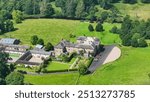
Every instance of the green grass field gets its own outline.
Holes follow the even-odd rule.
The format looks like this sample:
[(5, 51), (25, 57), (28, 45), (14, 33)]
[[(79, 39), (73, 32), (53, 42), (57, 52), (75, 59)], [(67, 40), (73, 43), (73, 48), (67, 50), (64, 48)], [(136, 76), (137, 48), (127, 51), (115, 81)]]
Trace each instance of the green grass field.
[(116, 2), (115, 7), (117, 7), (120, 12), (124, 15), (129, 15), (133, 18), (144, 19), (144, 20), (150, 18), (150, 11), (149, 7), (150, 9), (150, 4), (145, 4), (138, 2), (140, 3), (134, 4), (129, 4), (117, 3)]
[[(26, 44), (30, 45), (30, 42), (31, 36), (36, 35), (38, 35), (38, 37), (44, 39), (45, 43), (49, 41), (53, 44), (55, 45), (60, 42), (63, 38), (64, 39), (70, 40), (74, 42), (76, 41), (76, 38), (69, 38), (70, 33), (71, 34), (75, 34), (77, 36), (84, 36), (82, 35), (91, 36), (95, 36), (101, 39), (102, 43), (106, 44), (119, 43), (120, 43), (120, 39), (119, 39), (118, 35), (116, 35), (108, 32), (114, 25), (121, 26), (118, 24), (114, 24), (104, 23), (104, 28), (106, 29), (105, 31), (100, 33), (98, 32), (90, 32), (88, 31), (88, 27), (89, 23), (87, 22), (83, 22), (72, 20), (53, 19), (29, 19), (24, 21), (23, 22), (23, 23), (15, 25), (15, 29), (16, 27), (18, 30), (11, 32), (5, 34), (1, 36), (0, 37), (8, 37), (17, 38), (21, 40), (22, 42), (22, 44)], [(94, 24), (93, 24), (94, 26), (96, 25)]]
[(79, 73), (74, 73), (70, 72), (72, 73), (60, 74), (61, 73), (55, 74), (47, 74), (38, 76), (36, 75), (25, 75), (25, 83), (30, 83), (36, 85), (55, 85), (53, 84), (58, 85), (72, 85), (76, 83), (76, 79), (77, 80), (79, 75), (77, 74)]

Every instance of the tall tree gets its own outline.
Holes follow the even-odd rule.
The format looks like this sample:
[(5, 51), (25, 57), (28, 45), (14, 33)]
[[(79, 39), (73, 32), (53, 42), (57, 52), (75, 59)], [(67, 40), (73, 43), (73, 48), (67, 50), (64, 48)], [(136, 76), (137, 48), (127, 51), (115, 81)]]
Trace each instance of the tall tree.
[(0, 78), (0, 85), (5, 85), (6, 83), (4, 79), (2, 78)]
[(25, 13), (31, 15), (33, 14), (33, 4), (32, 0), (26, 0), (24, 10), (25, 8)]
[(32, 45), (36, 45), (38, 41), (38, 39), (39, 39), (37, 35), (33, 35), (31, 38), (31, 43)]
[(139, 46), (138, 41), (137, 39), (132, 39), (131, 42), (131, 46), (134, 47), (138, 47)]
[(16, 72), (13, 72), (9, 74), (6, 78), (6, 84), (9, 85), (23, 85), (24, 83), (24, 75), (20, 73)]
[(75, 12), (77, 3), (77, 0), (66, 0), (65, 11), (65, 16), (70, 17), (74, 17), (75, 16)]
[(90, 23), (88, 27), (89, 31), (93, 32), (91, 31), (94, 31), (94, 28)]
[(121, 28), (122, 36), (127, 35), (125, 34), (130, 34), (132, 27), (132, 19), (131, 21), (130, 16), (126, 16), (124, 19), (122, 25), (121, 23)]
[(98, 23), (96, 26), (95, 30), (98, 32), (100, 32), (104, 31), (103, 26), (101, 23)]
[(139, 47), (147, 47), (148, 45), (144, 38), (140, 38), (139, 41)]
[(87, 68), (85, 64), (81, 63), (79, 65), (79, 70), (78, 70), (80, 75), (85, 75), (87, 72)]
[(42, 39), (38, 39), (37, 44), (44, 45), (44, 40)]
[(5, 78), (9, 73), (10, 72), (7, 64), (7, 60), (9, 56), (9, 55), (3, 52), (0, 52), (0, 78)]
[(6, 20), (5, 23), (5, 32), (9, 32), (14, 30), (14, 26), (12, 21), (10, 20)]
[(22, 12), (18, 10), (14, 10), (12, 13), (12, 16), (15, 23), (21, 23), (23, 19), (24, 19), (23, 14)]
[(48, 42), (45, 47), (45, 50), (48, 51), (55, 49), (54, 48), (54, 46), (49, 42)]
[(76, 12), (75, 13), (77, 18), (81, 18), (85, 16), (85, 5), (83, 1), (84, 0), (79, 0), (76, 8)]
[(46, 3), (46, 8), (44, 14), (46, 17), (50, 17), (54, 14), (54, 10), (51, 4), (49, 2), (47, 5)]

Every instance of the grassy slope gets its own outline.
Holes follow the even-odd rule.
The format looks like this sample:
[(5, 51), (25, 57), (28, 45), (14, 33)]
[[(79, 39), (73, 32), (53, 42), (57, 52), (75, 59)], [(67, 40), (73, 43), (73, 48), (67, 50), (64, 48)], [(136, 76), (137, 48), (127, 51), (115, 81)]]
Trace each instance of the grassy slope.
[(123, 15), (129, 15), (133, 18), (147, 19), (150, 18), (150, 11), (149, 7), (150, 9), (150, 4), (137, 3), (135, 4), (130, 4), (116, 3), (115, 5), (118, 9)]
[(150, 55), (150, 47), (146, 48), (131, 48), (123, 47), (122, 49), (123, 53), (121, 58), (118, 61), (105, 65), (97, 70), (93, 75), (84, 76), (80, 78), (79, 84), (150, 84), (150, 80), (148, 76), (148, 73), (150, 73), (150, 65), (149, 61)]
[(17, 24), (15, 27), (19, 29), (17, 30), (16, 31), (5, 34), (4, 36), (9, 37), (19, 38), (24, 44), (30, 44), (30, 39), (32, 35), (38, 35), (40, 39), (41, 38), (44, 39), (45, 42), (48, 42), (49, 41), (53, 43), (54, 44), (58, 43), (62, 38), (67, 38), (69, 37), (68, 34), (69, 33), (73, 32), (75, 27), (78, 25), (78, 22), (64, 20), (52, 19), (35, 19), (31, 20), (26, 20), (21, 24)]
[[(68, 20), (54, 19), (32, 19), (34, 20), (28, 19), (30, 20), (25, 20), (22, 24), (18, 24), (14, 26), (19, 29), (15, 31), (7, 33), (0, 37), (8, 37), (17, 38), (21, 40), (23, 44), (30, 44), (30, 39), (32, 35), (38, 35), (40, 39), (41, 38), (44, 39), (45, 42), (51, 41), (50, 42), (54, 43), (52, 44), (56, 44), (63, 39), (67, 39), (72, 41), (76, 41), (76, 38), (71, 39), (69, 38), (69, 34), (74, 34), (78, 36), (84, 35), (84, 34), (88, 36), (95, 36), (102, 39), (102, 42), (106, 44), (111, 44), (115, 42), (120, 42), (118, 35), (116, 35), (109, 33), (109, 30), (115, 25), (120, 26), (117, 24), (110, 24), (106, 23), (104, 24), (104, 28), (107, 29), (107, 30), (101, 33), (96, 32), (92, 32), (94, 33), (88, 31), (88, 27), (89, 23), (85, 22), (76, 21), (72, 20)], [(94, 23), (93, 25), (95, 25)]]

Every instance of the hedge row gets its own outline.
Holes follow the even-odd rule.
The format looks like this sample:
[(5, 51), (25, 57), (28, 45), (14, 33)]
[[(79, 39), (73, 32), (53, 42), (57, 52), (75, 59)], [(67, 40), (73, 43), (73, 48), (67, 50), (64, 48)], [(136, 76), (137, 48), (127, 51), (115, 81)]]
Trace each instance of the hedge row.
[(66, 72), (73, 71), (77, 71), (79, 69), (65, 69), (61, 70), (58, 70), (46, 71), (42, 73), (49, 73), (62, 72)]
[(92, 56), (90, 59), (89, 57), (89, 61), (88, 61), (86, 66), (87, 66), (88, 69), (92, 63), (94, 59)]

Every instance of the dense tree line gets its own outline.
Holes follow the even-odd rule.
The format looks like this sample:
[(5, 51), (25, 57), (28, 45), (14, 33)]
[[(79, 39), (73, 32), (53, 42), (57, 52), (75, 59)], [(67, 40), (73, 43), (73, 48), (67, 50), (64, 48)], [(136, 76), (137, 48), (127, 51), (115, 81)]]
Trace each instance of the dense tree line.
[(137, 0), (123, 0), (123, 3), (128, 3), (132, 4), (137, 3)]
[(141, 0), (142, 3), (150, 3), (150, 0)]
[(126, 46), (140, 47), (144, 47), (148, 46), (146, 42), (146, 39), (150, 39), (150, 19), (146, 20), (148, 21), (141, 20), (143, 21), (135, 20), (131, 20), (129, 16), (126, 16), (124, 19), (122, 25), (121, 23), (121, 27), (119, 30), (115, 25), (110, 31), (110, 32), (115, 33), (121, 34), (120, 35), (121, 40), (122, 38), (122, 44)]
[(14, 29), (13, 23), (9, 18), (10, 16), (8, 12), (4, 10), (0, 11), (0, 34), (2, 34), (6, 32), (13, 31)]
[[(12, 18), (12, 15), (11, 15), (14, 10), (17, 10), (25, 14), (26, 17), (57, 17), (77, 19), (83, 19), (83, 18), (95, 20), (102, 16), (97, 16), (96, 13), (99, 13), (97, 7), (95, 6), (99, 6), (104, 9), (108, 10), (109, 9), (111, 11), (108, 16), (114, 18), (116, 18), (116, 15), (115, 15), (118, 11), (116, 13), (116, 9), (113, 5), (113, 3), (121, 2), (126, 3), (130, 3), (132, 4), (137, 2), (137, 0), (1, 0), (0, 5), (0, 10), (6, 10), (9, 18)], [(53, 6), (60, 7), (61, 10), (59, 11), (55, 10)], [(146, 3), (150, 3), (150, 0), (141, 0), (141, 2)], [(53, 1), (53, 5), (52, 3)], [(103, 13), (102, 15), (104, 15)], [(106, 12), (105, 13), (106, 15)]]

